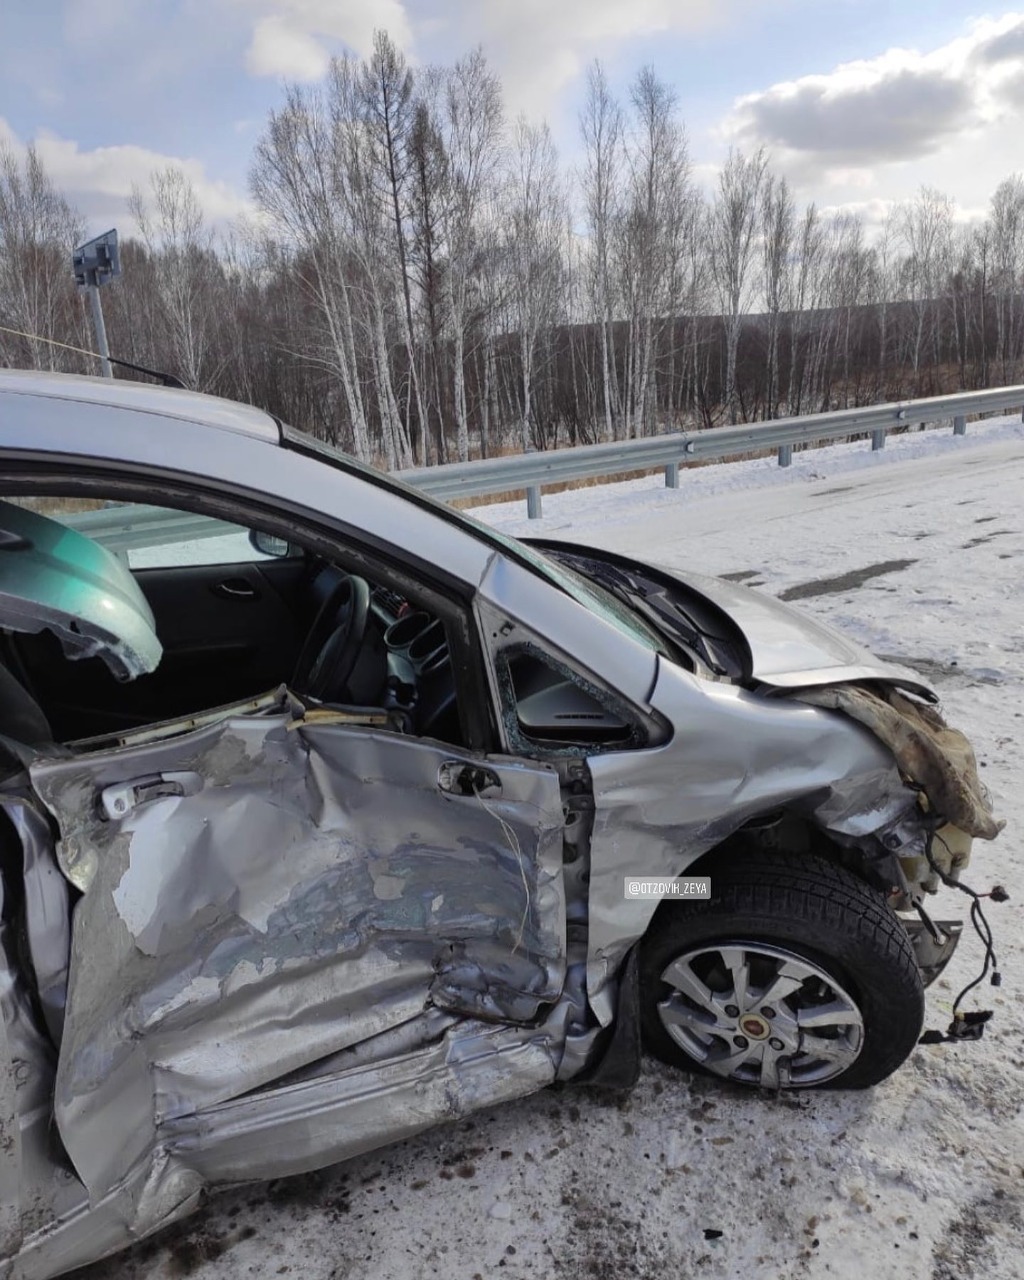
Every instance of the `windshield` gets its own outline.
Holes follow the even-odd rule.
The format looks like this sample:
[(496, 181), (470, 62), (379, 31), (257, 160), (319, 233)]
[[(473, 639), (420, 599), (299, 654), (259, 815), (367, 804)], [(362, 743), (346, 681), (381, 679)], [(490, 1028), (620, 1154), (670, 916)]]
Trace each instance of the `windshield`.
[(665, 656), (671, 656), (664, 641), (652, 627), (623, 601), (571, 568), (557, 563), (539, 551), (515, 539), (395, 478), (361, 462), (333, 446), (288, 426), (282, 425), (282, 439), (285, 447), (311, 455), (339, 469), (354, 473), (372, 484), (401, 491), (402, 496), (432, 511), (448, 522), (461, 526), (479, 540), (489, 544), (551, 582), (583, 606), (643, 646)]

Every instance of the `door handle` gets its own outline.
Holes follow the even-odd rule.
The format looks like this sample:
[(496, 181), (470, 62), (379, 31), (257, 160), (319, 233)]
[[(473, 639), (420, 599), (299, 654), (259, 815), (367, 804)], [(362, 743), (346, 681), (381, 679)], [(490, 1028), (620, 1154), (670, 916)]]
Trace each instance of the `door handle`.
[(142, 804), (158, 799), (169, 797), (182, 797), (197, 794), (203, 787), (203, 778), (196, 772), (167, 772), (140, 777), (126, 782), (108, 786), (100, 793), (100, 812), (107, 820), (114, 821), (124, 818)]
[(502, 790), (501, 780), (494, 770), (478, 765), (460, 761), (446, 761), (438, 769), (438, 787), (443, 792), (466, 796), (487, 794), (491, 796), (500, 795)]
[(258, 590), (244, 578), (239, 577), (223, 580), (213, 585), (211, 589), (217, 595), (234, 600), (254, 600), (258, 598)]

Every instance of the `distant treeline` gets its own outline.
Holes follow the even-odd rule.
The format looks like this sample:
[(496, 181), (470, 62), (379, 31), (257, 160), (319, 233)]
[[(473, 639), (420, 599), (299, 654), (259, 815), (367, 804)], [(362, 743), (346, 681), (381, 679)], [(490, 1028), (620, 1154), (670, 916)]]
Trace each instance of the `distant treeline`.
[[(187, 175), (174, 166), (158, 173), (128, 202), (139, 234), (122, 242), (123, 277), (103, 291), (111, 353), (176, 375), (191, 387), (259, 404), (292, 423), (389, 467), (779, 416), (1019, 380), (1024, 352), (1024, 178), (1013, 174), (999, 186), (983, 223), (964, 224), (949, 199), (932, 188), (895, 207), (872, 239), (857, 215), (800, 208), (765, 153), (730, 152), (710, 197), (694, 185), (675, 93), (647, 68), (637, 73), (625, 104), (616, 100), (598, 63), (589, 70), (578, 166), (561, 167), (547, 127), (505, 118), (500, 84), (479, 49), (452, 66), (412, 71), (386, 34), (378, 32), (371, 58), (336, 58), (322, 84), (286, 88), (253, 153), (249, 179), (255, 214), (226, 233), (212, 230)], [(33, 147), (21, 156), (0, 146), (0, 326), (92, 348), (89, 315), (70, 278), (70, 249), (84, 237), (81, 217), (51, 181)], [(97, 373), (96, 363), (41, 341), (0, 332), (0, 364)]]

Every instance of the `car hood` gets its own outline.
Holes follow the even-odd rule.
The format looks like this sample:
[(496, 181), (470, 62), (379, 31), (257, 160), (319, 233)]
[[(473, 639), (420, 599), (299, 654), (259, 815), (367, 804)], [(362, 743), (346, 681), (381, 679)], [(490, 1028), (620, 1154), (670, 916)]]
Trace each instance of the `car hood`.
[(691, 645), (696, 634), (706, 651), (700, 655), (716, 670), (745, 682), (787, 689), (869, 680), (882, 681), (936, 700), (934, 690), (915, 672), (881, 659), (834, 628), (763, 592), (707, 575), (664, 568), (598, 549), (544, 540), (523, 539), (613, 592), (628, 590), (646, 618), (670, 639)]
[(782, 689), (866, 679), (881, 680), (933, 696), (933, 691), (915, 672), (883, 660), (836, 629), (771, 596), (748, 587), (701, 574), (674, 571), (673, 578), (724, 612), (741, 632), (751, 655), (751, 674), (755, 680)]

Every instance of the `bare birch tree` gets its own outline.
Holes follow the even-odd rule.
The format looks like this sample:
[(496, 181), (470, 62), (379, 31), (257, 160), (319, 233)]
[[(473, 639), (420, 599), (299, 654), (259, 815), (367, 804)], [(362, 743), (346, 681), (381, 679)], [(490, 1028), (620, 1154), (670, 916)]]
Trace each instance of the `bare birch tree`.
[[(290, 260), (313, 304), (318, 321), (315, 345), (303, 352), (305, 359), (315, 361), (334, 374), (342, 389), (355, 455), (368, 461), (371, 454), (369, 428), (359, 376), (353, 288), (350, 269), (352, 232), (346, 224), (346, 200), (342, 190), (342, 171), (335, 141), (335, 113), (322, 90), (287, 88), (285, 107), (271, 114), (266, 131), (257, 145), (249, 182), (255, 201), (295, 255)], [(291, 335), (281, 335), (281, 342), (290, 349)]]
[(1015, 173), (1000, 184), (993, 196), (991, 204), (992, 256), (994, 274), (997, 333), (996, 359), (1004, 381), (1012, 382), (1016, 376), (1024, 344), (1024, 326), (1022, 322), (1021, 292), (1024, 287), (1024, 176)]
[(213, 236), (191, 181), (179, 167), (169, 166), (152, 174), (147, 191), (134, 184), (127, 204), (153, 262), (148, 281), (152, 302), (160, 311), (168, 340), (165, 349), (188, 387), (207, 390), (215, 374), (212, 346), (217, 319), (214, 295), (221, 266), (214, 250)]
[(445, 221), (448, 258), (446, 278), (452, 337), (452, 365), (457, 454), (461, 461), (469, 457), (469, 414), (466, 389), (466, 343), (477, 272), (480, 266), (480, 232), (485, 221), (493, 222), (498, 189), (497, 181), (504, 150), (504, 121), (500, 82), (489, 68), (479, 47), (454, 65), (447, 79), (445, 98), (445, 140), (450, 182)]
[(920, 388), (922, 355), (927, 340), (934, 336), (933, 327), (936, 321), (936, 297), (940, 267), (947, 255), (946, 247), (951, 234), (953, 207), (951, 200), (935, 188), (923, 187), (916, 197), (898, 207), (897, 228), (905, 251), (904, 276), (907, 298), (913, 314), (912, 340), (910, 346), (912, 366), (916, 387)]
[[(39, 339), (63, 339), (79, 346), (86, 340), (70, 268), (70, 249), (82, 239), (81, 221), (76, 211), (53, 185), (34, 146), (29, 146), (22, 162), (7, 145), (0, 143), (0, 324), (32, 336), (26, 339), (0, 332), (0, 358), (11, 364), (25, 363), (37, 369), (81, 368), (77, 359), (69, 363), (68, 354)], [(94, 374), (98, 370), (91, 366), (86, 371)]]
[(713, 207), (713, 224), (711, 241), (712, 261), (721, 302), (725, 341), (726, 365), (724, 399), (729, 423), (738, 422), (739, 402), (737, 379), (737, 353), (744, 315), (749, 304), (754, 282), (752, 278), (761, 192), (767, 169), (767, 157), (762, 148), (747, 158), (741, 151), (731, 150), (720, 175), (717, 194)]
[(779, 361), (779, 339), (781, 316), (785, 301), (794, 235), (794, 204), (785, 178), (777, 179), (766, 173), (761, 205), (762, 241), (762, 265), (767, 332), (767, 369), (764, 417), (770, 419), (778, 415), (780, 378)]
[(510, 277), (509, 288), (512, 324), (518, 336), (519, 374), (519, 433), (523, 451), (533, 443), (546, 444), (546, 435), (536, 417), (536, 385), (543, 332), (554, 323), (560, 290), (561, 264), (559, 249), (565, 220), (555, 149), (546, 125), (534, 126), (520, 116), (514, 127), (512, 165), (506, 196), (505, 215), (505, 257)]
[(648, 66), (636, 76), (630, 92), (633, 122), (627, 155), (628, 185), (625, 209), (619, 221), (619, 244), (622, 293), (627, 315), (628, 331), (622, 404), (627, 435), (639, 435), (655, 425), (656, 388), (654, 383), (656, 351), (667, 320), (678, 304), (681, 292), (682, 236), (688, 199), (689, 164), (685, 133), (677, 118), (677, 97), (672, 89), (656, 77)]
[(617, 381), (613, 321), (614, 294), (611, 266), (611, 243), (622, 200), (621, 184), (623, 161), (623, 118), (621, 108), (611, 93), (603, 67), (596, 61), (588, 68), (586, 98), (579, 118), (585, 153), (582, 178), (587, 226), (591, 240), (589, 284), (594, 319), (599, 328), (602, 398), (605, 432), (607, 438), (615, 438), (622, 423)]
[[(403, 433), (407, 434), (422, 462), (426, 419), (419, 380), (406, 235), (408, 191), (412, 168), (410, 146), (415, 116), (412, 74), (403, 56), (385, 31), (374, 31), (372, 54), (362, 67), (359, 79), (359, 92), (370, 144), (368, 155), (372, 165), (368, 176), (379, 178), (386, 211), (383, 216), (390, 225), (402, 303), (401, 322), (407, 355), (408, 381)], [(377, 264), (382, 267), (387, 259), (380, 257)], [(414, 403), (416, 411), (414, 423), (411, 407)]]
[(434, 103), (421, 96), (416, 105), (409, 146), (411, 172), (410, 189), (411, 238), (408, 265), (415, 280), (426, 331), (420, 377), (421, 396), (425, 415), (423, 449), (424, 458), (428, 457), (432, 437), (437, 462), (446, 461), (446, 364), (443, 346), (447, 312), (445, 292), (446, 260), (445, 219), (450, 197), (450, 165), (434, 112)]
[(854, 360), (855, 324), (868, 297), (873, 267), (872, 255), (865, 245), (863, 223), (854, 215), (847, 212), (838, 215), (832, 220), (830, 241), (830, 306), (836, 313), (836, 342), (840, 365), (838, 407), (848, 407), (852, 396), (855, 404), (859, 399), (854, 385)]

